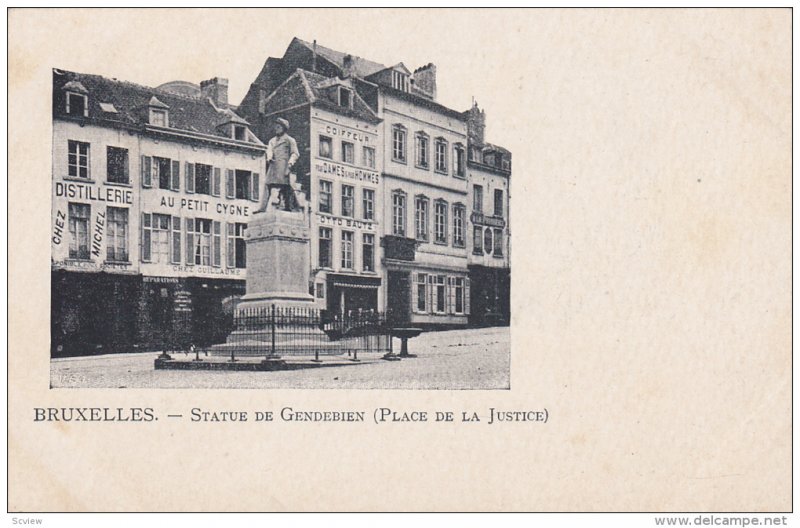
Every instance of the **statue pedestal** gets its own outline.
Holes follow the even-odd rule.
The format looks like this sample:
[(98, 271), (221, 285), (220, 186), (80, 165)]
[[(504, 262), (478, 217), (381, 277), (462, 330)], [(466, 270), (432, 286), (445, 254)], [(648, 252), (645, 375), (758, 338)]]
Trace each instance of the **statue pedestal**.
[(310, 265), (309, 231), (304, 210), (292, 211), (284, 211), (270, 206), (266, 212), (256, 214), (249, 220), (246, 233), (247, 276), (246, 283), (246, 294), (237, 308), (237, 312), (274, 305), (282, 307), (312, 307), (314, 299), (308, 291), (308, 280)]

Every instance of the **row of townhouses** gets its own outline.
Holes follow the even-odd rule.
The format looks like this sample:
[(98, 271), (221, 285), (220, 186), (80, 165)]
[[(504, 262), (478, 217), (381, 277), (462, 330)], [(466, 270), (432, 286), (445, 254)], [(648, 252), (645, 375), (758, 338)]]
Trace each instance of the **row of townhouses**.
[(245, 236), (248, 218), (257, 208), (266, 167), (266, 147), (278, 117), (288, 120), (300, 154), (293, 171), (308, 200), (311, 239), (308, 283), (318, 308), (340, 313), (370, 310), (389, 312), (395, 321), (432, 328), (509, 323), (509, 212), (511, 153), (484, 140), (485, 114), (475, 103), (468, 111), (455, 111), (437, 102), (436, 69), (431, 63), (411, 71), (401, 63), (389, 67), (294, 38), (282, 58), (269, 58), (238, 107), (228, 103), (228, 80), (216, 77), (198, 84), (177, 80), (154, 88), (89, 74), (53, 70), (52, 343), (54, 355), (156, 348), (174, 340), (206, 345), (225, 340), (234, 303), (244, 294), (247, 263)]

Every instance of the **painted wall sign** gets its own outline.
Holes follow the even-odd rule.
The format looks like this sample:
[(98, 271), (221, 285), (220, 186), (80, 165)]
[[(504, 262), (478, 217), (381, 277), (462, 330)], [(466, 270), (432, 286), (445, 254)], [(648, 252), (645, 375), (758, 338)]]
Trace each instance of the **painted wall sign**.
[(243, 270), (240, 268), (221, 268), (210, 266), (195, 266), (175, 265), (171, 267), (173, 271), (178, 272), (189, 273), (193, 275), (203, 274), (214, 275), (241, 276)]
[(207, 200), (188, 198), (178, 198), (171, 196), (162, 196), (159, 203), (161, 207), (193, 212), (205, 212), (214, 211), (220, 215), (249, 217), (250, 206), (220, 202), (212, 202)]
[(52, 242), (56, 245), (60, 245), (64, 238), (64, 231), (66, 224), (66, 214), (61, 210), (57, 210), (55, 213), (53, 233)]
[(482, 225), (493, 227), (504, 228), (506, 224), (505, 220), (501, 218), (486, 216), (481, 213), (473, 212), (471, 215), (470, 219), (473, 224)]
[(326, 161), (317, 161), (314, 165), (314, 169), (321, 175), (331, 176), (331, 175), (363, 182), (369, 182), (377, 185), (379, 182), (379, 173), (375, 171), (360, 169)]
[(319, 213), (317, 213), (318, 224), (324, 226), (339, 226), (360, 229), (371, 231), (375, 231), (375, 222), (364, 221), (346, 217), (335, 217)]
[(105, 231), (106, 215), (105, 211), (101, 210), (96, 213), (95, 222), (92, 233), (91, 246), (91, 252), (94, 257), (99, 259), (101, 255), (104, 233)]
[(102, 262), (98, 262), (90, 260), (64, 260), (62, 261), (55, 261), (53, 264), (55, 268), (61, 268), (76, 269), (96, 271), (123, 271), (130, 270), (133, 264), (129, 262), (116, 262), (112, 263)]
[(143, 282), (150, 283), (178, 283), (180, 278), (174, 277), (149, 276), (143, 276)]
[(133, 204), (133, 194), (130, 189), (126, 189), (114, 187), (101, 187), (88, 184), (68, 182), (55, 182), (55, 193), (56, 197), (65, 197), (71, 199), (79, 199), (102, 202), (131, 205)]
[(369, 143), (373, 141), (370, 136), (365, 134), (362, 132), (332, 125), (328, 125), (324, 128), (327, 135), (339, 137), (344, 139), (348, 139), (365, 143)]

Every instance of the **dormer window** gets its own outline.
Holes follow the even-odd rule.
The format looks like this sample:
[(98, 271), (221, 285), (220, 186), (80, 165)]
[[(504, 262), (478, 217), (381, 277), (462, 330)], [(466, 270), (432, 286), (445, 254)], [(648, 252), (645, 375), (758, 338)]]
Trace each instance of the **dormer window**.
[(72, 80), (63, 86), (65, 94), (65, 114), (76, 116), (88, 117), (88, 90), (80, 82)]
[(166, 127), (167, 125), (167, 113), (165, 110), (151, 109), (150, 114), (150, 124), (155, 126)]
[(82, 116), (87, 117), (88, 115), (88, 98), (86, 95), (69, 92), (66, 93), (66, 113), (70, 115)]
[(398, 70), (392, 70), (392, 87), (398, 90), (405, 92), (409, 92), (409, 76)]
[(169, 127), (168, 110), (168, 106), (153, 96), (148, 103), (149, 111), (149, 123), (154, 126), (165, 127)]
[(347, 88), (340, 86), (338, 89), (338, 102), (339, 106), (346, 108), (352, 108), (352, 104), (353, 98), (352, 92)]
[(233, 135), (233, 139), (240, 141), (246, 141), (246, 137), (247, 127), (240, 125), (233, 125), (232, 130)]

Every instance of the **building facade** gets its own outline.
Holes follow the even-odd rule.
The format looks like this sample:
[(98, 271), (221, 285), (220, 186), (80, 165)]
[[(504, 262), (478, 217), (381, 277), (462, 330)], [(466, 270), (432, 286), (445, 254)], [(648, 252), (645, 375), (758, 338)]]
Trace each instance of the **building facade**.
[(385, 305), (385, 286), (380, 274), (378, 249), (382, 230), (380, 213), (383, 209), (380, 168), (382, 161), (382, 152), (379, 137), (379, 119), (376, 114), (357, 93), (352, 78), (327, 77), (302, 69), (298, 69), (268, 95), (260, 95), (260, 105), (249, 104), (247, 97), (239, 109), (254, 125), (254, 129), (264, 143), (269, 141), (275, 121), (282, 117), (290, 121), (290, 134), (296, 139), (300, 156), (295, 166), (297, 185), (306, 194), (311, 236), (310, 250), (309, 291), (314, 297), (318, 307), (335, 314), (383, 310)]
[[(469, 322), (471, 289), (468, 268), (468, 231), (467, 116), (436, 102), (436, 67), (430, 63), (412, 72), (401, 63), (391, 67), (294, 38), (282, 58), (268, 58), (239, 109), (251, 123), (274, 102), (275, 94), (284, 90), (298, 69), (305, 71), (306, 86), (311, 93), (320, 85), (346, 82), (354, 101), (365, 103), (378, 121), (375, 127), (377, 145), (375, 157), (376, 225), (379, 243), (374, 249), (381, 288), (378, 295), (378, 309), (388, 311), (398, 322), (426, 326), (463, 326)], [(333, 205), (348, 199), (329, 193), (325, 178), (312, 176), (311, 157), (328, 148), (316, 145), (317, 137), (309, 138), (308, 192), (311, 202), (325, 208), (329, 196)], [(291, 107), (301, 104), (298, 99), (284, 98), (282, 117), (289, 117)], [(352, 307), (372, 307), (365, 298), (353, 295), (358, 301)], [(295, 118), (312, 122), (312, 117), (294, 113)], [(344, 160), (342, 153), (332, 152), (334, 159)], [(323, 168), (329, 160), (317, 158)], [(335, 308), (335, 303), (327, 302), (326, 307)], [(333, 233), (334, 247), (339, 234)], [(365, 284), (357, 284), (361, 289), (370, 288)], [(263, 142), (269, 137), (260, 135)]]
[(476, 105), (462, 113), (438, 103), (436, 67), (431, 63), (412, 71), (400, 62), (392, 67), (293, 38), (281, 59), (269, 57), (238, 108), (227, 103), (228, 81), (217, 77), (196, 85), (178, 80), (152, 88), (93, 75), (53, 70), (52, 337), (54, 355), (156, 348), (166, 346), (207, 345), (224, 341), (235, 302), (244, 293), (247, 263), (245, 237), (248, 218), (257, 207), (266, 170), (266, 147), (278, 117), (288, 119), (300, 153), (293, 170), (293, 184), (306, 198), (310, 234), (308, 284), (317, 306), (334, 314), (386, 311), (397, 324), (437, 328), (510, 323), (510, 200), (511, 152), (485, 141), (485, 114)]
[(510, 324), (510, 249), (511, 236), (509, 227), (511, 172), (511, 153), (501, 147), (486, 143), (484, 138), (485, 122), (485, 113), (475, 104), (465, 114), (468, 120), (469, 138), (467, 167), (469, 188), (469, 231), (468, 254), (472, 309), (469, 323), (474, 326)]
[(227, 104), (227, 81), (218, 78), (202, 84), (199, 98), (90, 75), (53, 70), (53, 106), (52, 297), (52, 355), (145, 349), (171, 342), (178, 346), (211, 344), (227, 334), (225, 312), (244, 291), (246, 264), (244, 236), (247, 220), (258, 200), (260, 174), (264, 173), (265, 147)]

